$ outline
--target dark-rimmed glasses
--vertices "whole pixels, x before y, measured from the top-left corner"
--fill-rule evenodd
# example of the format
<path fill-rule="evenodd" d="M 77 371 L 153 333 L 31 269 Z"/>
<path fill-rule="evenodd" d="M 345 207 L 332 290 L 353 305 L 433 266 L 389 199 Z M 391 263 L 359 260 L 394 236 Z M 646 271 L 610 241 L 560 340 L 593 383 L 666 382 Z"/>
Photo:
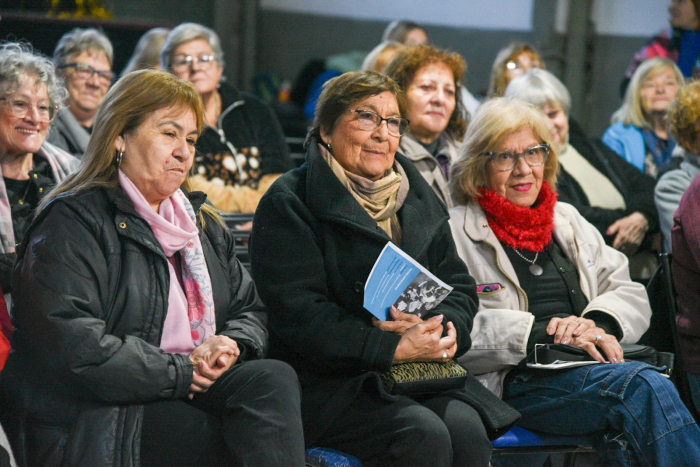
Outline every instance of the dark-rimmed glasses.
<path fill-rule="evenodd" d="M 482 154 L 490 157 L 495 166 L 498 171 L 508 171 L 513 169 L 517 165 L 520 158 L 523 158 L 530 167 L 536 167 L 545 163 L 550 152 L 550 144 L 543 143 L 528 148 L 521 153 L 510 150 L 503 150 L 487 152 Z"/>
<path fill-rule="evenodd" d="M 407 119 L 400 117 L 394 117 L 384 118 L 375 112 L 368 110 L 361 109 L 351 111 L 357 114 L 357 122 L 361 130 L 372 131 L 379 127 L 383 121 L 387 121 L 387 129 L 389 134 L 393 136 L 402 136 L 408 128 L 410 121 Z"/>
<path fill-rule="evenodd" d="M 215 53 L 210 54 L 202 55 L 199 56 L 183 55 L 178 54 L 173 57 L 171 63 L 171 68 L 174 70 L 181 70 L 189 68 L 195 64 L 200 63 L 206 66 L 211 64 L 218 59 Z"/>
<path fill-rule="evenodd" d="M 77 77 L 83 80 L 91 79 L 96 74 L 97 74 L 101 82 L 107 85 L 111 85 L 115 78 L 116 74 L 109 70 L 98 70 L 88 64 L 75 62 L 57 66 L 58 69 L 74 68 Z"/>
<path fill-rule="evenodd" d="M 16 117 L 21 119 L 25 118 L 31 107 L 35 105 L 41 122 L 51 122 L 54 118 L 58 110 L 58 106 L 53 106 L 49 104 L 33 104 L 25 100 L 18 98 L 1 97 L 0 101 L 4 101 L 8 103 L 12 114 Z"/>

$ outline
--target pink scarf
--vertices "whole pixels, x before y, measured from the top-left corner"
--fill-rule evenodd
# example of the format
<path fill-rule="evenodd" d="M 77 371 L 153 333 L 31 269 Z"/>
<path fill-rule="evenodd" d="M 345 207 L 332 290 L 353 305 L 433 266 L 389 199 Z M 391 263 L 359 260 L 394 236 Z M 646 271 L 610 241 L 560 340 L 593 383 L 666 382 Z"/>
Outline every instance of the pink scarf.
<path fill-rule="evenodd" d="M 144 196 L 127 176 L 120 169 L 119 178 L 121 186 L 132 201 L 137 213 L 148 222 L 168 259 L 178 252 L 182 255 L 182 280 L 185 292 L 178 281 L 178 273 L 169 261 L 170 284 L 168 308 L 163 330 L 160 348 L 169 353 L 189 354 L 207 338 L 215 334 L 216 329 L 213 296 L 211 282 L 196 224 L 196 215 L 189 201 L 180 189 L 161 203 L 158 214 L 154 212 Z"/>

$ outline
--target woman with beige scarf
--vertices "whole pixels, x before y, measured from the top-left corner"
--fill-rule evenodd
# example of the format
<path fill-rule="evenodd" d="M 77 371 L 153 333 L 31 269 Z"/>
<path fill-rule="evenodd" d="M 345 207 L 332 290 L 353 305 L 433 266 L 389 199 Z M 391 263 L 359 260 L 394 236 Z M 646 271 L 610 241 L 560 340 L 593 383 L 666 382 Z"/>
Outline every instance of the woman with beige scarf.
<path fill-rule="evenodd" d="M 409 123 L 405 118 L 405 97 L 394 80 L 373 71 L 347 73 L 328 82 L 318 101 L 315 121 L 307 139 L 307 164 L 280 177 L 262 199 L 256 213 L 251 245 L 251 262 L 255 281 L 269 312 L 271 354 L 286 361 L 297 371 L 302 387 L 302 413 L 306 443 L 337 449 L 359 457 L 364 466 L 488 466 L 492 439 L 513 423 L 519 415 L 472 378 L 459 390 L 412 397 L 390 395 L 385 389 L 378 374 L 396 363 L 444 361 L 463 355 L 471 346 L 469 334 L 477 307 L 474 281 L 458 257 L 449 231 L 447 210 L 408 158 L 395 153 Z M 363 308 L 364 286 L 375 262 L 388 241 L 394 243 L 455 290 L 422 318 L 392 310 L 390 321 L 377 321 Z"/>

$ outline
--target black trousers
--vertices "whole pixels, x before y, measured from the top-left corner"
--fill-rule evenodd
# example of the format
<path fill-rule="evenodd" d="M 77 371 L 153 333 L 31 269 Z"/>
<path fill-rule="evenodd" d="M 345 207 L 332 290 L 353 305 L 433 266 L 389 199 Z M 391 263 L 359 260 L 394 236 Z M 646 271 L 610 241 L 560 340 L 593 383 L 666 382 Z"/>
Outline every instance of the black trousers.
<path fill-rule="evenodd" d="M 394 402 L 381 399 L 378 394 L 362 393 L 353 403 L 315 443 L 318 446 L 333 448 L 354 455 L 362 461 L 364 467 L 378 466 L 445 467 L 471 467 L 488 466 L 492 447 L 480 417 L 472 407 L 462 401 L 442 396 L 421 398 L 420 402 L 406 397 Z"/>
<path fill-rule="evenodd" d="M 245 466 L 304 466 L 305 454 L 300 409 L 300 388 L 296 374 L 292 368 L 283 362 L 272 360 L 257 360 L 235 365 L 212 385 L 207 392 L 196 395 L 192 401 L 163 401 L 146 404 L 141 439 L 141 463 L 142 467 L 179 466 L 183 467 L 228 465 Z"/>

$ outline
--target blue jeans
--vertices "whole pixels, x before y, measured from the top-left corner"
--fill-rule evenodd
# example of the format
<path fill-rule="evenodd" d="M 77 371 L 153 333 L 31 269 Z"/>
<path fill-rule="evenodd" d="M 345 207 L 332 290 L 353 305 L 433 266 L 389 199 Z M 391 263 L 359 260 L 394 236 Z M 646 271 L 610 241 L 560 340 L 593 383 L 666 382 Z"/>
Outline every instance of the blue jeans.
<path fill-rule="evenodd" d="M 519 424 L 528 429 L 555 434 L 580 435 L 600 433 L 603 441 L 597 448 L 607 461 L 605 465 L 634 466 L 700 466 L 700 430 L 681 400 L 673 384 L 649 365 L 636 362 L 618 364 L 600 364 L 559 371 L 533 370 L 519 370 L 506 384 L 504 399 L 522 414 Z"/>

